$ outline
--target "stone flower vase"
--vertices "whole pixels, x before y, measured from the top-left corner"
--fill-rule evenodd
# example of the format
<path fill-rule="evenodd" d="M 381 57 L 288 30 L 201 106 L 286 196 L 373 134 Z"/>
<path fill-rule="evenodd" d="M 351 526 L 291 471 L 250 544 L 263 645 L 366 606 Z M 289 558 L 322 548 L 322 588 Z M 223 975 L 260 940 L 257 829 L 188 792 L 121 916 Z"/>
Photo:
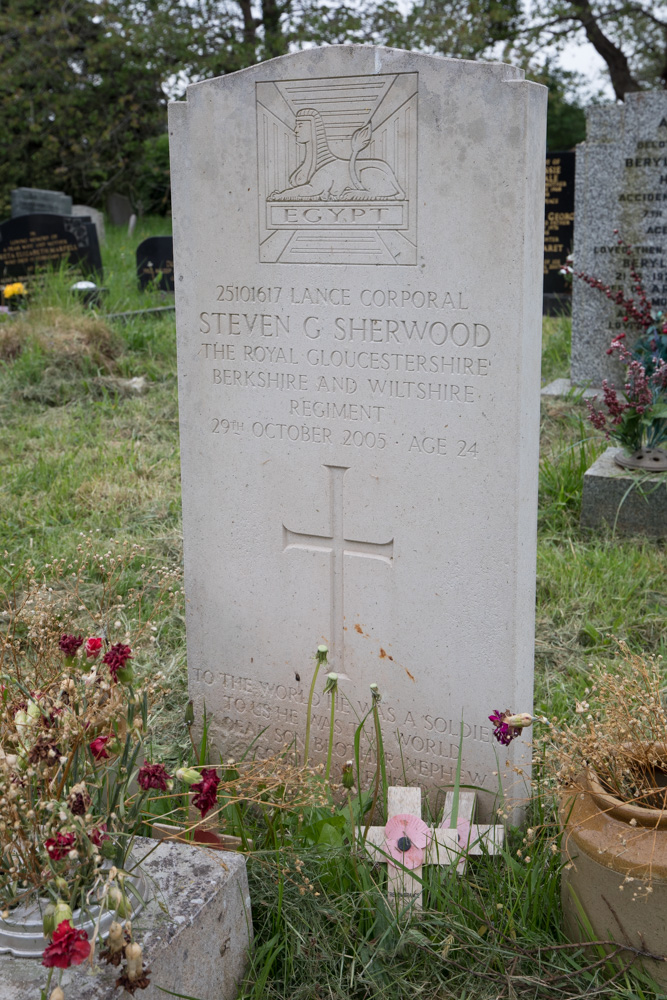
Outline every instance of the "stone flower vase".
<path fill-rule="evenodd" d="M 48 900 L 38 899 L 29 903 L 20 904 L 4 918 L 0 918 L 0 954 L 10 954 L 17 958 L 41 958 L 44 950 L 49 942 L 43 932 L 43 912 Z M 102 912 L 99 903 L 93 902 L 84 913 L 81 909 L 75 910 L 72 917 L 72 926 L 85 931 L 91 939 L 96 926 L 101 939 L 105 937 L 112 922 L 118 918 L 114 911 L 105 908 Z M 142 910 L 150 890 L 141 870 L 137 869 L 135 873 L 128 875 L 125 881 L 127 895 L 131 908 L 130 920 L 134 920 Z M 111 867 L 110 863 L 105 867 Z"/>
<path fill-rule="evenodd" d="M 559 817 L 563 832 L 562 843 L 563 867 L 561 892 L 566 936 L 573 941 L 591 940 L 591 928 L 595 940 L 610 940 L 665 958 L 664 962 L 642 958 L 637 961 L 667 991 L 667 812 L 626 803 L 606 792 L 594 774 L 581 775 L 576 788 L 564 790 L 560 798 Z M 627 963 L 632 958 L 631 952 L 621 953 L 622 962 Z"/>

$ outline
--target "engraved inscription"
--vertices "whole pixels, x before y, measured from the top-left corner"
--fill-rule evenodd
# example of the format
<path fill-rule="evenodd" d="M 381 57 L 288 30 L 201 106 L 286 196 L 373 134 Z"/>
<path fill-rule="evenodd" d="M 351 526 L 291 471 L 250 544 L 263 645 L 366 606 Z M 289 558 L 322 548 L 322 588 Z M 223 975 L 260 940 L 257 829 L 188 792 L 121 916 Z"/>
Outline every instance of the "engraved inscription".
<path fill-rule="evenodd" d="M 417 73 L 380 75 L 263 82 L 257 84 L 258 176 L 260 235 L 260 261 L 288 263 L 393 264 L 417 264 L 416 189 L 417 165 Z"/>
<path fill-rule="evenodd" d="M 447 424 L 438 422 L 430 435 L 420 427 L 392 427 L 394 401 L 413 400 L 426 408 L 440 406 L 466 413 L 486 398 L 485 386 L 492 378 L 495 331 L 480 319 L 462 290 L 407 288 L 364 288 L 360 290 L 335 286 L 266 286 L 236 283 L 215 285 L 215 299 L 225 303 L 248 302 L 248 307 L 226 306 L 197 312 L 198 356 L 207 367 L 211 384 L 245 394 L 274 392 L 283 398 L 273 419 L 235 421 L 233 412 L 211 414 L 211 433 L 312 445 L 378 452 L 396 448 L 412 456 L 437 456 L 447 461 L 478 456 L 472 427 L 468 443 L 448 437 Z M 276 302 L 276 312 L 252 312 L 252 303 Z M 375 425 L 358 430 L 344 428 L 348 423 Z"/>

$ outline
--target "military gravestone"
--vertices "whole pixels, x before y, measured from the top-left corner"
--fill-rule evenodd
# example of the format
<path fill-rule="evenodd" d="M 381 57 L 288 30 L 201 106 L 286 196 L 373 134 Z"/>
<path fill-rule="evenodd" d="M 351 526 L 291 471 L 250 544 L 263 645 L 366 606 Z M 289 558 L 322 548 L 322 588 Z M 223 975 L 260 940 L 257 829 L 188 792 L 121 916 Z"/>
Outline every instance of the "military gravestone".
<path fill-rule="evenodd" d="M 87 273 L 94 273 L 102 277 L 102 263 L 95 225 L 89 218 L 66 217 L 45 214 L 16 217 L 0 223 L 0 279 L 25 277 L 40 268 L 59 265 L 64 262 Z"/>
<path fill-rule="evenodd" d="M 21 187 L 11 191 L 11 214 L 12 218 L 29 215 L 44 214 L 67 216 L 72 214 L 72 198 L 62 192 Z"/>
<path fill-rule="evenodd" d="M 257 736 L 252 752 L 272 753 L 293 740 L 302 749 L 313 651 L 322 641 L 330 645 L 332 668 L 344 674 L 333 753 L 340 764 L 352 755 L 354 727 L 368 706 L 370 682 L 380 684 L 389 773 L 433 789 L 453 782 L 461 715 L 464 719 L 463 781 L 494 789 L 497 782 L 488 713 L 496 707 L 530 711 L 532 691 L 546 91 L 509 66 L 448 60 L 381 48 L 346 46 L 306 51 L 187 88 L 187 101 L 170 105 L 170 120 L 190 690 L 199 711 L 206 703 L 213 741 L 226 756 L 242 753 Z M 320 760 L 326 751 L 328 719 L 319 685 L 311 745 Z M 521 743 L 502 759 L 520 760 Z"/>
<path fill-rule="evenodd" d="M 574 150 L 549 153 L 546 158 L 544 260 L 544 314 L 556 314 L 570 311 L 571 305 L 571 286 L 561 272 L 567 257 L 572 251 L 574 230 L 575 164 Z"/>
<path fill-rule="evenodd" d="M 587 140 L 577 148 L 574 268 L 600 279 L 614 289 L 623 289 L 633 297 L 629 265 L 633 260 L 642 274 L 649 298 L 655 307 L 664 311 L 667 307 L 667 93 L 663 92 L 627 94 L 623 105 L 593 106 L 587 111 Z M 622 385 L 623 370 L 616 359 L 605 354 L 613 335 L 625 327 L 617 309 L 603 294 L 574 278 L 571 376 L 574 383 L 599 385 L 605 378 Z M 632 258 L 618 244 L 614 229 L 635 249 Z"/>

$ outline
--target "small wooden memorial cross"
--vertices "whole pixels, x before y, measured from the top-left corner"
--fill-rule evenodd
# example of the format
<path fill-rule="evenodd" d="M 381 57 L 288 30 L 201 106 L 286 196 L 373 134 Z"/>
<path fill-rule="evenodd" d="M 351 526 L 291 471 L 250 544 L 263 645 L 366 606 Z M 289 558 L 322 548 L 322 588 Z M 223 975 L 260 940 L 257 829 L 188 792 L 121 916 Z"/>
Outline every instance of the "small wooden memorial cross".
<path fill-rule="evenodd" d="M 416 909 L 422 909 L 422 870 L 424 865 L 454 865 L 458 874 L 463 874 L 468 855 L 480 855 L 485 851 L 491 854 L 497 853 L 504 841 L 504 826 L 473 824 L 472 819 L 475 803 L 475 793 L 460 791 L 457 827 L 450 827 L 454 793 L 447 793 L 442 821 L 438 827 L 429 828 L 429 841 L 423 852 L 423 863 L 409 871 L 391 864 L 392 854 L 386 835 L 386 827 L 370 827 L 363 847 L 375 863 L 388 863 L 388 898 L 391 905 L 401 910 L 410 905 Z M 409 787 L 389 787 L 388 792 L 388 821 L 397 816 L 408 815 L 421 819 L 421 789 Z M 410 849 L 410 843 L 401 843 L 399 838 L 398 851 Z M 363 828 L 357 828 L 358 839 L 363 838 Z"/>

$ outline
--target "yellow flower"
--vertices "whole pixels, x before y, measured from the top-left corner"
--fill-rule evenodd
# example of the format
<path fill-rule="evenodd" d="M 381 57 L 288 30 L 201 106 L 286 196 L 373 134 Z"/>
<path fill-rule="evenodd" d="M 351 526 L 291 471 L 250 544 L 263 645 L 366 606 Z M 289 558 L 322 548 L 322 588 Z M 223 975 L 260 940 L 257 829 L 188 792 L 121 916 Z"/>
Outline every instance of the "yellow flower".
<path fill-rule="evenodd" d="M 26 295 L 26 290 L 22 282 L 16 282 L 6 286 L 3 291 L 5 299 L 7 299 L 16 295 Z"/>

